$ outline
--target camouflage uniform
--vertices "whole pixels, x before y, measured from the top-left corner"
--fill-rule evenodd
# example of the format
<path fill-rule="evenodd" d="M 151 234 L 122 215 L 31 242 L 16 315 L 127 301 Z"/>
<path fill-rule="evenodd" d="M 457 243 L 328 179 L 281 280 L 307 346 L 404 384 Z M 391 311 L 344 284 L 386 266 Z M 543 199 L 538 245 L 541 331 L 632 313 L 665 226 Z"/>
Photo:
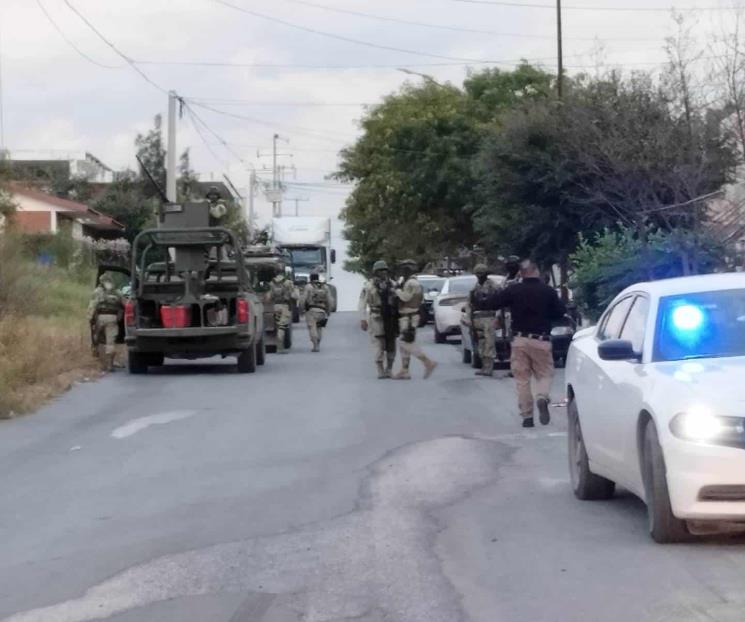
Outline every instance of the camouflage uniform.
<path fill-rule="evenodd" d="M 478 340 L 478 352 L 482 362 L 482 368 L 476 375 L 492 376 L 496 354 L 496 347 L 495 343 L 496 335 L 496 311 L 483 309 L 483 301 L 490 299 L 499 288 L 487 277 L 483 283 L 477 283 L 471 291 L 469 298 L 469 307 L 471 320 Z M 480 265 L 473 269 L 477 276 L 488 274 L 486 266 Z"/>
<path fill-rule="evenodd" d="M 388 302 L 395 302 L 395 284 L 387 275 L 387 265 L 383 262 L 377 262 L 374 271 L 377 275 L 365 283 L 360 296 L 358 308 L 360 315 L 362 329 L 368 331 L 375 346 L 375 360 L 378 372 L 378 378 L 391 378 L 396 354 L 396 341 L 397 335 L 395 330 L 386 330 L 386 324 L 383 312 L 383 301 L 380 294 L 389 296 Z M 378 275 L 379 271 L 384 271 L 385 276 Z"/>
<path fill-rule="evenodd" d="M 313 346 L 313 352 L 319 352 L 323 328 L 328 319 L 328 314 L 331 298 L 330 291 L 327 285 L 311 277 L 311 281 L 305 288 L 303 294 L 306 321 L 309 331 L 310 338 Z"/>
<path fill-rule="evenodd" d="M 106 274 L 100 278 L 99 285 L 94 291 L 88 306 L 88 319 L 96 335 L 96 343 L 105 345 L 102 360 L 102 365 L 105 371 L 113 371 L 116 348 L 116 341 L 119 331 L 119 320 L 123 311 L 123 305 L 122 296 L 113 289 L 113 282 Z"/>
<path fill-rule="evenodd" d="M 414 276 L 408 276 L 404 281 L 403 286 L 396 290 L 396 294 L 400 302 L 399 307 L 399 325 L 400 339 L 399 344 L 402 365 L 401 370 L 394 377 L 398 379 L 410 379 L 409 367 L 412 356 L 420 360 L 425 365 L 425 378 L 429 377 L 436 366 L 434 362 L 425 355 L 421 348 L 416 342 L 416 330 L 419 325 L 420 311 L 424 296 L 423 288 Z M 403 262 L 403 266 L 415 266 L 413 261 Z"/>
<path fill-rule="evenodd" d="M 298 298 L 296 289 L 293 283 L 283 274 L 279 274 L 271 281 L 269 293 L 274 306 L 274 318 L 276 331 L 277 349 L 278 354 L 285 352 L 285 336 L 288 328 L 292 320 L 292 315 L 291 308 L 292 302 Z"/>

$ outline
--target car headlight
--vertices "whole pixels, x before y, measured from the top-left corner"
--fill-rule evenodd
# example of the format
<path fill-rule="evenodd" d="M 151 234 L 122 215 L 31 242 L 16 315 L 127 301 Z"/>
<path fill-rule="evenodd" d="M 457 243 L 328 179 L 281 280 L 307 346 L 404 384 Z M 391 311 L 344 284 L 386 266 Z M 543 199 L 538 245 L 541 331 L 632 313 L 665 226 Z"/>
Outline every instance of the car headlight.
<path fill-rule="evenodd" d="M 745 446 L 745 418 L 720 416 L 713 414 L 711 410 L 704 406 L 695 406 L 675 416 L 670 423 L 670 429 L 673 435 L 681 439 L 696 442 L 734 446 Z"/>

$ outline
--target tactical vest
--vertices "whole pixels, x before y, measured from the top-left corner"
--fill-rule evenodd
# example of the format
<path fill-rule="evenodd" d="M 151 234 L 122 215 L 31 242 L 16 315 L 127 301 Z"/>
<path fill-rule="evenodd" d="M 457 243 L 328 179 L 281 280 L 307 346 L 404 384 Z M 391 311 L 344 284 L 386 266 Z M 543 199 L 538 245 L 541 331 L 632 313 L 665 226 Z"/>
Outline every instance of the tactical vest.
<path fill-rule="evenodd" d="M 291 300 L 291 296 L 286 285 L 286 281 L 284 280 L 278 282 L 273 279 L 270 286 L 271 291 L 272 301 L 276 304 L 290 304 Z"/>
<path fill-rule="evenodd" d="M 317 285 L 312 285 L 308 295 L 308 307 L 313 308 L 318 308 L 327 311 L 329 305 L 328 292 L 322 284 Z"/>
<path fill-rule="evenodd" d="M 111 315 L 115 315 L 119 313 L 121 306 L 120 298 L 116 294 L 108 293 L 103 295 L 103 299 L 98 302 L 96 309 L 97 313 L 103 315 L 109 314 Z"/>

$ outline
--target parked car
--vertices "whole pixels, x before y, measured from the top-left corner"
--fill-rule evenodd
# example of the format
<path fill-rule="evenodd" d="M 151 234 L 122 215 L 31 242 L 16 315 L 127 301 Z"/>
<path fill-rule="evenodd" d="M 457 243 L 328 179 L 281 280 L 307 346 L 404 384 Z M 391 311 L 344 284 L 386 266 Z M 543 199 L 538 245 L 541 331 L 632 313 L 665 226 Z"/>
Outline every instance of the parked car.
<path fill-rule="evenodd" d="M 569 349 L 566 374 L 569 428 L 569 467 L 574 494 L 580 499 L 606 499 L 612 496 L 617 483 L 646 501 L 650 534 L 655 541 L 664 543 L 687 539 L 690 535 L 735 526 L 745 529 L 745 390 L 741 384 L 745 369 L 745 275 L 735 273 L 681 278 L 641 284 L 626 289 L 610 304 L 596 327 L 578 331 Z"/>
<path fill-rule="evenodd" d="M 448 336 L 461 334 L 461 322 L 465 305 L 467 303 L 470 292 L 478 281 L 475 275 L 459 275 L 446 280 L 440 293 L 435 299 L 433 307 L 435 342 L 440 343 L 445 343 Z M 496 285 L 501 286 L 506 277 L 495 275 L 488 276 Z"/>
<path fill-rule="evenodd" d="M 418 282 L 422 285 L 424 292 L 424 299 L 420 308 L 420 317 L 419 328 L 434 320 L 433 311 L 433 305 L 436 298 L 440 293 L 445 283 L 446 278 L 434 275 L 427 275 L 421 274 L 416 277 Z"/>

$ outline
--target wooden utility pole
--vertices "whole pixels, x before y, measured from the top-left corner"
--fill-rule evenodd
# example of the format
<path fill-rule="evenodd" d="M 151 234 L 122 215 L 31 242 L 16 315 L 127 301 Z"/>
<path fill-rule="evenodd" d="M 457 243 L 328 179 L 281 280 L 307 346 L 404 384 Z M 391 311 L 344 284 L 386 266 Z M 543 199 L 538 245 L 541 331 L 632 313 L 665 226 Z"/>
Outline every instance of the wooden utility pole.
<path fill-rule="evenodd" d="M 563 79 L 564 75 L 563 60 L 563 38 L 562 17 L 561 0 L 557 0 L 557 33 L 558 55 L 557 95 L 559 99 L 563 99 Z"/>

